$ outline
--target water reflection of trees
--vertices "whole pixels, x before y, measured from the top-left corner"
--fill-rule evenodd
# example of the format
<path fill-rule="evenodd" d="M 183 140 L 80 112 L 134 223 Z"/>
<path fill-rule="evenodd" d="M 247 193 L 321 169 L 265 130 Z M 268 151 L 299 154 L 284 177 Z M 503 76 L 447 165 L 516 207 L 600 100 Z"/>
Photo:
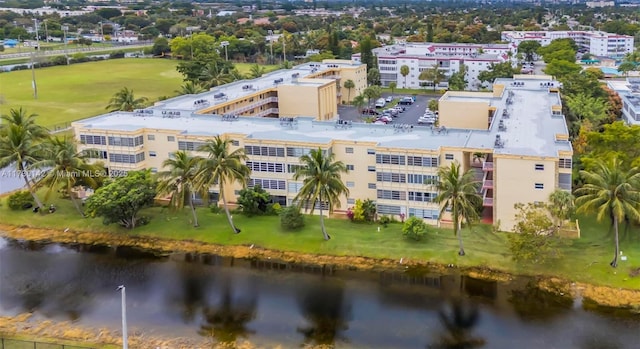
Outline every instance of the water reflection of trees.
<path fill-rule="evenodd" d="M 254 332 L 247 328 L 247 324 L 255 318 L 257 310 L 257 295 L 255 292 L 255 287 L 247 287 L 251 290 L 243 297 L 234 294 L 230 280 L 224 280 L 223 283 L 219 302 L 214 305 L 206 305 L 203 309 L 203 313 L 205 321 L 201 326 L 198 332 L 201 336 L 211 337 L 221 343 L 235 343 L 238 338 L 245 338 Z"/>
<path fill-rule="evenodd" d="M 344 289 L 344 285 L 337 281 L 328 283 L 315 284 L 307 288 L 300 288 L 298 301 L 301 313 L 307 320 L 309 324 L 305 327 L 299 327 L 297 331 L 304 335 L 304 344 L 319 345 L 332 345 L 339 340 L 346 340 L 340 334 L 348 329 L 348 323 L 351 318 L 351 303 L 345 298 Z"/>
<path fill-rule="evenodd" d="M 573 306 L 573 302 L 572 298 L 557 295 L 551 292 L 546 291 L 536 286 L 534 282 L 530 282 L 523 288 L 510 291 L 508 300 L 512 305 L 514 310 L 519 317 L 524 320 L 535 321 L 548 321 L 570 312 Z"/>
<path fill-rule="evenodd" d="M 439 315 L 440 321 L 445 331 L 439 337 L 436 343 L 428 346 L 429 349 L 467 349 L 480 348 L 485 345 L 485 340 L 473 334 L 473 330 L 478 323 L 480 316 L 479 310 L 475 304 L 459 299 L 455 299 L 450 302 L 449 306 L 439 311 Z"/>

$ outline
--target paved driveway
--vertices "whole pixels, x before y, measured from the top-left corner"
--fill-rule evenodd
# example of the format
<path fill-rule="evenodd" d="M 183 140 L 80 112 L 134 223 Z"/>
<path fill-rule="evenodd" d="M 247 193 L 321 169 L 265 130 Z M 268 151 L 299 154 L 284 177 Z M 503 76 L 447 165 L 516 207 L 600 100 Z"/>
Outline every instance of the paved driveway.
<path fill-rule="evenodd" d="M 440 98 L 437 96 L 424 96 L 418 95 L 416 98 L 416 102 L 411 105 L 406 105 L 407 108 L 405 112 L 399 113 L 397 117 L 393 118 L 393 124 L 408 124 L 417 125 L 418 118 L 424 114 L 430 100 Z M 338 112 L 341 120 L 349 120 L 355 122 L 363 122 L 363 117 L 358 114 L 357 108 L 350 106 L 338 106 Z M 401 95 L 395 94 L 394 97 L 398 99 L 407 95 Z M 383 94 L 383 98 L 385 98 L 391 94 Z M 383 108 L 379 110 L 386 109 Z"/>

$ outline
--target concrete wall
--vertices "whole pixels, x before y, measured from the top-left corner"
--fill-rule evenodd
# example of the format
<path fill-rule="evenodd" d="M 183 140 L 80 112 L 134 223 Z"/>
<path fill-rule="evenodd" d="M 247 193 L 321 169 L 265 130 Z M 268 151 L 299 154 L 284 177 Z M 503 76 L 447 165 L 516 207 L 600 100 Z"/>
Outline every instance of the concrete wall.
<path fill-rule="evenodd" d="M 439 125 L 449 128 L 468 129 L 475 129 L 484 130 L 488 129 L 489 107 L 487 102 L 480 102 L 466 101 L 462 102 L 458 101 L 450 101 L 443 97 L 439 102 Z"/>

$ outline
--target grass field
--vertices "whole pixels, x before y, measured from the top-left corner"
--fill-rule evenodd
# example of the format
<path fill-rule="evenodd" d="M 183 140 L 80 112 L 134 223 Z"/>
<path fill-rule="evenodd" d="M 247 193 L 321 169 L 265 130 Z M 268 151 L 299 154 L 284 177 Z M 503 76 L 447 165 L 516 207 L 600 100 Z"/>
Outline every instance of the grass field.
<path fill-rule="evenodd" d="M 38 100 L 33 97 L 31 70 L 1 73 L 2 82 L 0 92 L 4 102 L 0 107 L 0 112 L 4 114 L 11 108 L 23 107 L 30 113 L 38 113 L 40 123 L 46 126 L 52 126 L 104 113 L 109 100 L 121 88 L 130 87 L 138 98 L 144 96 L 153 102 L 162 96 L 174 96 L 182 83 L 182 77 L 176 70 L 177 60 L 132 58 L 101 61 L 38 69 L 35 72 L 38 91 Z M 240 73 L 248 73 L 251 64 L 236 64 Z M 276 68 L 273 66 L 267 66 L 268 72 Z"/>
<path fill-rule="evenodd" d="M 582 239 L 569 241 L 569 246 L 563 247 L 563 257 L 552 264 L 528 266 L 518 265 L 512 261 L 506 243 L 506 233 L 494 233 L 489 225 L 475 226 L 471 230 L 465 229 L 463 234 L 467 256 L 457 257 L 457 241 L 450 230 L 431 228 L 426 238 L 419 242 L 404 239 L 401 233 L 401 224 L 392 224 L 378 232 L 376 224 L 356 224 L 347 220 L 331 219 L 326 220 L 328 232 L 333 236 L 328 242 L 322 239 L 318 216 L 306 217 L 306 227 L 298 232 L 285 232 L 281 230 L 278 216 L 250 217 L 234 214 L 234 220 L 242 230 L 241 234 L 232 234 L 224 214 L 214 214 L 204 208 L 198 209 L 200 227 L 194 228 L 190 225 L 190 212 L 174 213 L 158 207 L 145 210 L 142 214 L 151 217 L 151 223 L 131 231 L 124 230 L 114 225 L 105 226 L 100 219 L 82 219 L 68 200 L 50 198 L 47 204 L 52 202 L 59 208 L 55 214 L 39 215 L 28 211 L 10 211 L 5 204 L 0 209 L 0 223 L 85 231 L 134 234 L 172 239 L 186 239 L 226 245 L 243 245 L 252 244 L 272 249 L 316 254 L 362 256 L 397 259 L 401 258 L 465 266 L 484 266 L 519 274 L 541 274 L 551 276 L 561 276 L 571 280 L 640 290 L 640 277 L 629 278 L 630 269 L 640 267 L 640 228 L 630 228 L 628 238 L 622 239 L 621 250 L 629 257 L 629 261 L 620 261 L 617 270 L 608 266 L 613 254 L 613 243 L 607 227 L 587 217 L 581 219 Z"/>

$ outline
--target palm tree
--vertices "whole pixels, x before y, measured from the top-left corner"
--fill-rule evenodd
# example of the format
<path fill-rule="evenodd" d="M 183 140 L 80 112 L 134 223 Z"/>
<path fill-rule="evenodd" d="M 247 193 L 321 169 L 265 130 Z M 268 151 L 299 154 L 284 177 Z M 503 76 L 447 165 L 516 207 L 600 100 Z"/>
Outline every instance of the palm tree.
<path fill-rule="evenodd" d="M 206 90 L 203 86 L 198 83 L 191 81 L 187 81 L 179 88 L 181 89 L 174 91 L 180 95 L 191 94 L 198 94 L 206 91 Z"/>
<path fill-rule="evenodd" d="M 440 70 L 438 65 L 434 64 L 430 69 L 426 69 L 421 72 L 418 78 L 420 80 L 425 80 L 432 81 L 433 83 L 433 90 L 435 91 L 436 88 L 438 84 L 446 78 L 444 73 Z"/>
<path fill-rule="evenodd" d="M 391 90 L 391 94 L 394 95 L 395 91 L 395 90 L 397 87 L 397 83 L 394 81 L 389 83 L 389 89 Z"/>
<path fill-rule="evenodd" d="M 371 104 L 371 100 L 373 99 L 374 100 L 380 98 L 381 94 L 381 90 L 379 86 L 369 86 L 363 91 L 363 95 L 368 99 L 368 103 L 369 107 Z"/>
<path fill-rule="evenodd" d="M 265 68 L 257 64 L 255 64 L 250 67 L 249 76 L 249 77 L 253 79 L 260 78 L 265 72 Z"/>
<path fill-rule="evenodd" d="M 350 96 L 351 88 L 352 90 L 355 86 L 355 84 L 353 80 L 349 79 L 344 82 L 344 89 L 345 87 L 348 91 L 348 96 L 347 101 L 350 101 Z"/>
<path fill-rule="evenodd" d="M 625 172 L 622 162 L 617 157 L 608 161 L 598 160 L 594 165 L 593 170 L 581 170 L 580 174 L 585 182 L 584 186 L 576 190 L 578 212 L 589 213 L 596 213 L 597 221 L 612 217 L 615 235 L 615 252 L 614 257 L 610 264 L 613 268 L 617 267 L 617 260 L 619 253 L 619 236 L 618 223 L 626 217 L 635 220 L 640 219 L 640 192 L 638 188 L 640 184 L 640 167 L 634 167 Z"/>
<path fill-rule="evenodd" d="M 229 152 L 229 147 L 231 140 L 216 136 L 214 139 L 207 142 L 202 146 L 198 148 L 198 151 L 207 152 L 208 156 L 201 161 L 200 168 L 196 176 L 197 187 L 208 188 L 213 185 L 218 185 L 220 194 L 228 221 L 235 233 L 239 233 L 241 231 L 235 227 L 229 211 L 224 193 L 224 186 L 230 182 L 239 182 L 245 184 L 250 174 L 250 170 L 244 163 L 248 158 L 242 148 Z"/>
<path fill-rule="evenodd" d="M 362 114 L 362 110 L 365 105 L 366 105 L 365 96 L 361 94 L 362 95 L 355 96 L 351 104 L 357 108 L 360 115 Z"/>
<path fill-rule="evenodd" d="M 451 301 L 450 311 L 444 310 L 439 311 L 440 320 L 446 331 L 441 337 L 439 341 L 436 345 L 428 346 L 429 349 L 466 349 L 479 348 L 485 345 L 484 339 L 473 336 L 472 331 L 477 324 L 480 316 L 477 306 L 458 300 Z"/>
<path fill-rule="evenodd" d="M 234 78 L 227 68 L 224 67 L 223 64 L 216 62 L 211 62 L 205 66 L 201 74 L 200 79 L 206 83 L 209 87 L 213 87 L 223 85 L 232 82 Z"/>
<path fill-rule="evenodd" d="M 66 137 L 60 138 L 49 138 L 42 148 L 43 154 L 42 159 L 33 165 L 37 168 L 49 168 L 49 172 L 37 182 L 37 187 L 44 186 L 49 187 L 45 195 L 45 200 L 47 200 L 54 189 L 62 189 L 69 196 L 77 211 L 84 217 L 84 213 L 74 196 L 72 192 L 73 188 L 80 183 L 85 184 L 95 189 L 98 185 L 96 180 L 100 174 L 102 167 L 99 165 L 94 165 L 87 162 L 88 157 L 86 152 L 79 152 L 75 141 Z"/>
<path fill-rule="evenodd" d="M 476 206 L 482 199 L 478 192 L 479 182 L 475 181 L 473 172 L 469 171 L 462 173 L 458 162 L 454 162 L 448 167 L 442 167 L 438 169 L 438 173 L 439 181 L 436 185 L 438 192 L 435 202 L 442 204 L 439 218 L 441 218 L 447 209 L 451 210 L 453 218 L 454 233 L 457 237 L 459 242 L 459 255 L 464 257 L 465 253 L 463 246 L 461 231 L 461 226 L 463 219 L 468 224 L 479 217 Z"/>
<path fill-rule="evenodd" d="M 321 228 L 325 240 L 331 239 L 325 228 L 322 207 L 323 203 L 327 202 L 329 206 L 329 213 L 333 212 L 333 207 L 340 207 L 340 195 L 349 195 L 349 190 L 342 181 L 341 174 L 348 172 L 345 164 L 341 161 L 335 161 L 335 153 L 326 154 L 319 148 L 315 150 L 311 150 L 309 154 L 303 155 L 300 159 L 302 166 L 298 168 L 293 176 L 294 180 L 303 179 L 303 185 L 295 199 L 300 205 L 304 204 L 311 205 L 311 213 L 312 215 L 316 204 L 319 204 Z"/>
<path fill-rule="evenodd" d="M 145 104 L 148 100 L 147 97 L 135 98 L 133 90 L 126 87 L 124 87 L 119 91 L 110 99 L 109 104 L 104 108 L 111 112 L 116 111 L 132 111 L 135 109 L 143 108 Z"/>
<path fill-rule="evenodd" d="M 201 162 L 202 158 L 195 156 L 191 156 L 184 151 L 177 151 L 173 158 L 167 159 L 162 164 L 163 168 L 168 168 L 168 170 L 159 173 L 158 176 L 159 181 L 157 191 L 159 195 L 171 195 L 170 205 L 174 210 L 181 210 L 186 202 L 189 206 L 193 216 L 193 226 L 198 227 L 198 220 L 193 201 L 193 194 L 203 191 L 201 186 L 200 188 L 196 182 L 196 176 L 198 172 L 198 167 Z"/>
<path fill-rule="evenodd" d="M 571 214 L 574 209 L 574 197 L 570 191 L 560 189 L 556 189 L 550 194 L 549 199 L 550 206 L 549 208 L 552 215 L 556 220 L 556 226 L 560 229 L 565 221 L 569 218 Z"/>
<path fill-rule="evenodd" d="M 403 76 L 404 80 L 404 86 L 402 87 L 406 88 L 406 78 L 408 75 L 410 71 L 410 70 L 409 66 L 405 65 L 402 65 L 400 68 L 400 74 Z"/>
<path fill-rule="evenodd" d="M 41 142 L 48 137 L 48 130 L 34 122 L 37 114 L 28 114 L 23 108 L 11 109 L 9 115 L 2 115 L 3 124 L 0 128 L 0 168 L 4 168 L 10 165 L 14 164 L 18 173 L 22 176 L 28 189 L 41 212 L 43 208 L 43 203 L 38 199 L 26 170 L 41 159 Z"/>

